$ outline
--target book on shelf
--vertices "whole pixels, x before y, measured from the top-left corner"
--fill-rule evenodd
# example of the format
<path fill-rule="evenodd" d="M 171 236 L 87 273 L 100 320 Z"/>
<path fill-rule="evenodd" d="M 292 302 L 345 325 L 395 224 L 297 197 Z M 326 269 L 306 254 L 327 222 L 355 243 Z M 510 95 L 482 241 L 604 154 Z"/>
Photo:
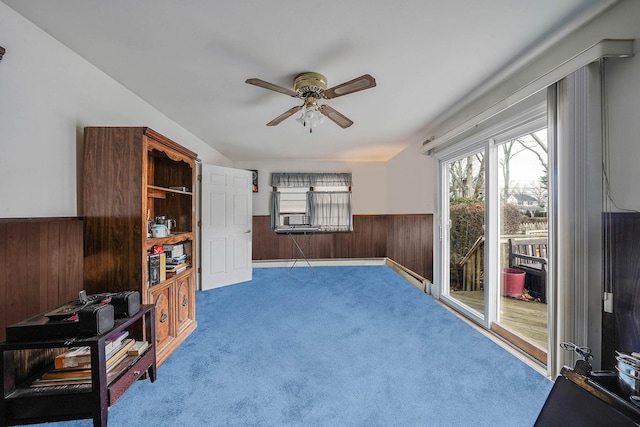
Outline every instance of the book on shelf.
<path fill-rule="evenodd" d="M 149 281 L 151 285 L 161 282 L 161 263 L 160 254 L 149 254 L 148 257 Z"/>
<path fill-rule="evenodd" d="M 105 343 L 105 354 L 109 354 L 116 349 L 119 348 L 125 338 L 127 338 L 129 334 L 129 331 L 121 331 L 114 334 L 108 338 Z"/>
<path fill-rule="evenodd" d="M 59 369 L 83 366 L 87 366 L 91 364 L 90 350 L 90 346 L 83 346 L 79 347 L 73 347 L 64 353 L 56 356 L 55 361 L 55 368 Z"/>
<path fill-rule="evenodd" d="M 167 261 L 165 253 L 161 253 L 160 256 L 160 268 L 159 272 L 160 276 L 160 281 L 162 281 L 166 280 L 166 269 Z"/>
<path fill-rule="evenodd" d="M 182 263 L 186 262 L 187 257 L 185 253 L 183 255 L 175 257 L 167 257 L 166 260 L 166 264 L 167 266 L 172 265 L 182 264 Z"/>
<path fill-rule="evenodd" d="M 59 369 L 68 368 L 88 366 L 91 364 L 90 346 L 72 347 L 63 354 L 56 356 L 55 361 L 55 368 Z M 105 351 L 107 360 L 112 353 L 112 352 L 120 348 L 125 338 L 129 335 L 129 331 L 121 331 L 109 337 L 105 343 Z"/>
<path fill-rule="evenodd" d="M 107 370 L 112 366 L 116 364 L 118 361 L 117 359 L 124 355 L 127 356 L 127 350 L 133 346 L 137 342 L 133 339 L 126 339 L 122 342 L 121 346 L 114 350 L 110 353 L 106 355 L 107 363 L 106 361 Z"/>
<path fill-rule="evenodd" d="M 139 356 L 143 354 L 148 348 L 150 344 L 146 341 L 136 341 L 133 346 L 128 349 L 127 353 L 131 356 Z"/>
<path fill-rule="evenodd" d="M 80 379 L 91 379 L 91 369 L 87 368 L 88 369 L 56 369 L 49 371 L 45 373 L 41 376 L 40 381 L 45 380 Z"/>
<path fill-rule="evenodd" d="M 37 387 L 50 386 L 74 384 L 86 384 L 91 383 L 91 369 L 87 368 L 83 369 L 72 369 L 66 368 L 61 370 L 55 369 L 44 374 L 38 379 L 32 382 L 31 387 Z M 111 372 L 111 371 L 116 364 L 114 364 L 109 368 L 107 369 L 107 373 Z M 127 356 L 125 354 L 119 361 L 123 360 Z"/>
<path fill-rule="evenodd" d="M 172 258 L 179 257 L 185 254 L 184 248 L 184 244 L 182 243 L 178 243 L 180 244 L 170 244 L 164 245 L 164 251 L 167 257 L 168 258 Z"/>
<path fill-rule="evenodd" d="M 36 387 L 70 384 L 91 383 L 91 367 L 90 363 L 87 365 L 80 365 L 73 367 L 55 368 L 42 375 L 40 379 L 35 380 L 30 387 Z M 111 372 L 119 363 L 129 356 L 129 351 L 137 342 L 133 339 L 124 339 L 121 343 L 119 347 L 115 348 L 110 354 L 106 356 L 106 369 L 107 373 Z"/>
<path fill-rule="evenodd" d="M 186 270 L 187 269 L 189 265 L 185 262 L 180 264 L 174 265 L 167 265 L 166 269 L 166 273 L 169 274 L 176 274 Z"/>

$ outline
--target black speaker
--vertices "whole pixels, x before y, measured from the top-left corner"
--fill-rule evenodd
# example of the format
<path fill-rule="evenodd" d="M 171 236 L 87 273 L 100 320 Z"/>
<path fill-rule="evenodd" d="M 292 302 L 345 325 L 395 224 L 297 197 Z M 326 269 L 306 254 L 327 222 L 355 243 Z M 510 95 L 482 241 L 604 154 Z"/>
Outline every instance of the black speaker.
<path fill-rule="evenodd" d="M 115 318 L 129 317 L 137 313 L 140 309 L 140 293 L 137 291 L 125 291 L 117 293 L 111 295 L 111 300 L 110 304 L 114 306 Z"/>
<path fill-rule="evenodd" d="M 90 336 L 102 334 L 108 331 L 114 327 L 114 307 L 110 304 L 102 304 L 90 304 L 83 307 L 78 311 L 78 324 L 79 334 L 85 336 Z"/>

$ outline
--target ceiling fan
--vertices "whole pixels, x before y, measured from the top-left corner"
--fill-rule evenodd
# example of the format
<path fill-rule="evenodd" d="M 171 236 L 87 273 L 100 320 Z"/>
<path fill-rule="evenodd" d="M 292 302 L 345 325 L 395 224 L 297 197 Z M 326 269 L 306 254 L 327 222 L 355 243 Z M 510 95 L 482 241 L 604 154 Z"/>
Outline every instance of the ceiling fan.
<path fill-rule="evenodd" d="M 288 110 L 268 123 L 267 126 L 275 126 L 291 116 L 302 110 L 302 115 L 296 120 L 305 126 L 309 126 L 310 131 L 324 121 L 324 115 L 342 128 L 346 128 L 352 125 L 353 121 L 326 104 L 319 105 L 318 101 L 322 99 L 331 99 L 377 86 L 376 81 L 371 75 L 366 74 L 354 79 L 327 89 L 327 80 L 324 75 L 313 72 L 306 72 L 298 75 L 294 80 L 294 89 L 287 88 L 255 78 L 247 79 L 246 83 L 250 84 L 304 100 L 303 105 L 297 106 Z"/>

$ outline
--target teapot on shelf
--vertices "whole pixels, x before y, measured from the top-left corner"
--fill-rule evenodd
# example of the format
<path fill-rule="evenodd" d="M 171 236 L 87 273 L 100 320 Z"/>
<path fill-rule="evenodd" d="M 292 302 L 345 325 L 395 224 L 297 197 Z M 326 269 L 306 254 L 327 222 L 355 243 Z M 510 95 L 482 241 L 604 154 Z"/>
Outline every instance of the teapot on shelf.
<path fill-rule="evenodd" d="M 151 236 L 155 238 L 164 237 L 168 236 L 169 232 L 167 226 L 164 224 L 155 223 L 151 225 Z"/>
<path fill-rule="evenodd" d="M 164 216 L 156 216 L 155 223 L 151 224 L 151 237 L 165 237 L 171 235 L 171 229 L 176 227 L 176 221 L 173 219 L 168 219 Z"/>

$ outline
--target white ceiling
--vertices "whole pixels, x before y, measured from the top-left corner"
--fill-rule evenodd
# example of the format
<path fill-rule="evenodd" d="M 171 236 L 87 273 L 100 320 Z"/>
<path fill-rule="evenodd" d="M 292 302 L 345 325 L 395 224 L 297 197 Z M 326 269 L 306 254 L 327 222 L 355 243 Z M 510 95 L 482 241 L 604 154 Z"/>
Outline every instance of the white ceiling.
<path fill-rule="evenodd" d="M 321 1 L 283 0 L 2 0 L 2 1 L 233 161 L 275 159 L 387 160 L 407 146 L 427 139 L 426 126 L 473 90 L 532 49 L 579 23 L 612 0 L 329 0 Z M 306 70 L 325 74 L 330 87 L 369 72 L 377 80 L 377 87 L 325 102 L 354 121 L 354 125 L 344 130 L 328 120 L 311 134 L 291 117 L 274 128 L 264 124 L 302 101 L 244 83 L 247 78 L 258 78 L 292 89 L 294 76 Z"/>

